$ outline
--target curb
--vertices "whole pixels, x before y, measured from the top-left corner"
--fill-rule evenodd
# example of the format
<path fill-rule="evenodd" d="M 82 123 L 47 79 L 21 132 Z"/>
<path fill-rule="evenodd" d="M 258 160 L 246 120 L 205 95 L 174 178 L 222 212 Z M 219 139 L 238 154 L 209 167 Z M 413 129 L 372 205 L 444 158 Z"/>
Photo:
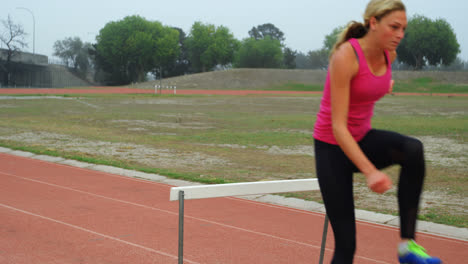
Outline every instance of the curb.
<path fill-rule="evenodd" d="M 0 147 L 0 153 L 40 160 L 60 164 L 103 172 L 128 177 L 138 178 L 162 183 L 175 186 L 181 186 L 200 185 L 202 184 L 182 180 L 172 179 L 159 175 L 130 170 L 104 165 L 99 165 L 56 157 L 44 155 L 38 155 L 29 152 L 14 150 L 8 148 Z M 257 195 L 240 197 L 243 199 L 272 204 L 308 211 L 323 213 L 325 212 L 323 204 L 311 201 L 307 201 L 296 198 L 289 198 L 277 195 L 270 195 Z M 430 234 L 450 238 L 468 241 L 468 228 L 462 228 L 424 221 L 418 221 L 417 226 L 417 232 Z M 356 209 L 356 220 L 399 228 L 399 217 L 391 215 L 382 214 L 364 210 Z"/>

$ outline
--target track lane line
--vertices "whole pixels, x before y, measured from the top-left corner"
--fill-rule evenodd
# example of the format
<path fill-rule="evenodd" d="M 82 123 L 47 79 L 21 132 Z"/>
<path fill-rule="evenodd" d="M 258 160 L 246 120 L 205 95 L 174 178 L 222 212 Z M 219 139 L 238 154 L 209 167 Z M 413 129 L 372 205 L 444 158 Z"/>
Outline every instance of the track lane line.
<path fill-rule="evenodd" d="M 305 214 L 324 217 L 324 213 L 320 212 L 308 211 L 302 209 L 292 208 L 280 205 L 266 203 L 258 201 L 246 199 L 239 197 L 225 197 L 226 199 L 239 200 L 247 203 L 251 203 L 267 207 L 269 207 Z M 439 234 L 434 234 L 423 231 L 417 231 L 417 235 L 429 238 L 443 240 L 441 241 L 446 241 L 455 242 L 463 245 L 468 244 L 468 242 L 461 239 L 454 238 L 446 236 Z M 370 221 L 362 220 L 356 220 L 358 225 L 367 226 L 390 231 L 399 231 L 399 227 L 384 224 L 380 223 L 375 223 Z"/>
<path fill-rule="evenodd" d="M 10 206 L 0 203 L 0 206 L 7 209 L 17 212 L 32 216 L 63 225 L 72 228 L 99 236 L 115 241 L 128 245 L 142 249 L 147 251 L 161 255 L 172 258 L 176 260 L 178 259 L 178 256 L 173 255 L 168 253 L 157 250 L 140 245 L 114 237 L 100 233 L 81 227 L 71 224 L 58 220 L 34 213 Z M 200 263 L 189 260 L 184 257 L 184 261 L 194 264 L 200 264 Z"/>

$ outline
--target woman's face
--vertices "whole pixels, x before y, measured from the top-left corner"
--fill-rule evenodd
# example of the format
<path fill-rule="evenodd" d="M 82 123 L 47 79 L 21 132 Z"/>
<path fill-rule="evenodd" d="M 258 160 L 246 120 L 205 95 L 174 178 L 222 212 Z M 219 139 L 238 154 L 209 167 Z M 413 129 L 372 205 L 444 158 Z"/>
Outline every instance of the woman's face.
<path fill-rule="evenodd" d="M 407 25 L 407 19 L 405 11 L 394 11 L 381 18 L 379 21 L 375 20 L 374 29 L 384 49 L 389 51 L 393 51 L 397 49 L 397 47 L 403 38 L 404 36 Z"/>

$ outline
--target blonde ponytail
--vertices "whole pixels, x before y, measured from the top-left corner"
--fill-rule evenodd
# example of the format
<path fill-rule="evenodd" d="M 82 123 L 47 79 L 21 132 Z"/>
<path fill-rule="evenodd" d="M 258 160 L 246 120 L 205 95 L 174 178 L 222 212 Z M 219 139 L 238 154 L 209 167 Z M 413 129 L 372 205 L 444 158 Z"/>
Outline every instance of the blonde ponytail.
<path fill-rule="evenodd" d="M 365 12 L 363 17 L 364 19 L 364 23 L 353 21 L 342 31 L 337 40 L 331 52 L 330 56 L 344 43 L 352 38 L 360 38 L 364 37 L 367 33 L 369 29 L 370 24 L 370 20 L 373 16 L 378 20 L 390 13 L 394 11 L 406 11 L 405 5 L 403 4 L 401 0 L 371 0 L 368 4 Z"/>
<path fill-rule="evenodd" d="M 331 54 L 333 54 L 340 45 L 352 38 L 361 38 L 367 34 L 368 28 L 363 24 L 359 22 L 353 21 L 352 22 L 348 24 L 346 28 L 340 33 L 337 39 L 337 41 L 333 47 Z"/>

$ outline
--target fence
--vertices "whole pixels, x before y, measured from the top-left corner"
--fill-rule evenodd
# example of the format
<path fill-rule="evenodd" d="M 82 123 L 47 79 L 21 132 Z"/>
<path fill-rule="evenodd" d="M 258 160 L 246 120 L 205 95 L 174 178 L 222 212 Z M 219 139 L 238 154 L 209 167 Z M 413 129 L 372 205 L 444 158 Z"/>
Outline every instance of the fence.
<path fill-rule="evenodd" d="M 320 190 L 317 179 L 300 179 L 298 180 L 290 180 L 270 181 L 252 182 L 225 184 L 205 185 L 195 186 L 175 187 L 171 188 L 170 195 L 170 200 L 173 201 L 178 200 L 179 204 L 178 255 L 178 263 L 183 264 L 184 221 L 184 201 L 188 199 L 200 199 L 220 197 L 264 194 L 292 192 Z M 322 264 L 324 255 L 326 240 L 328 225 L 328 217 L 325 215 L 324 227 L 322 237 L 319 263 Z"/>

